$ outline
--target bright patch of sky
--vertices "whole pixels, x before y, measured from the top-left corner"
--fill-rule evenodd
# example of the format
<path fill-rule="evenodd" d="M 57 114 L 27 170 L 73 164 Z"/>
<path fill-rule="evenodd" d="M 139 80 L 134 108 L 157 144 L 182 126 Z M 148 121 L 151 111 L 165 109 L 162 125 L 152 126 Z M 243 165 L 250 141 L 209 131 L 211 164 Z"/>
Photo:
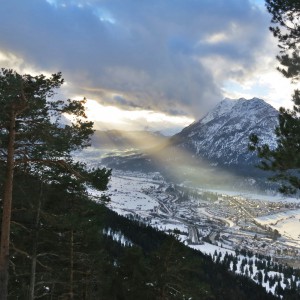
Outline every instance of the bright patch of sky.
<path fill-rule="evenodd" d="M 265 1 L 263 0 L 252 0 L 253 3 L 257 6 L 262 9 L 266 9 L 265 6 Z"/>
<path fill-rule="evenodd" d="M 173 116 L 158 112 L 147 110 L 125 110 L 112 106 L 105 106 L 94 100 L 88 99 L 86 105 L 86 111 L 88 118 L 95 122 L 95 128 L 102 130 L 106 123 L 111 125 L 106 129 L 131 130 L 138 130 L 147 128 L 147 130 L 160 131 L 165 134 L 169 135 L 190 124 L 194 121 L 193 119 L 185 116 Z"/>
<path fill-rule="evenodd" d="M 49 4 L 54 5 L 58 4 L 57 3 L 57 1 L 55 0 L 46 0 Z"/>
<path fill-rule="evenodd" d="M 101 22 L 106 22 L 111 24 L 115 24 L 116 22 L 116 21 L 110 12 L 107 11 L 100 8 L 96 8 L 94 12 L 96 16 L 100 19 Z"/>
<path fill-rule="evenodd" d="M 225 82 L 223 88 L 223 92 L 226 97 L 234 99 L 243 98 L 250 99 L 254 95 L 259 98 L 269 101 L 267 102 L 277 109 L 283 106 L 287 108 L 292 108 L 293 104 L 291 100 L 294 89 L 299 88 L 299 86 L 291 84 L 291 82 L 285 78 L 278 72 L 271 72 L 257 76 L 251 80 L 241 83 L 235 80 L 229 80 Z"/>

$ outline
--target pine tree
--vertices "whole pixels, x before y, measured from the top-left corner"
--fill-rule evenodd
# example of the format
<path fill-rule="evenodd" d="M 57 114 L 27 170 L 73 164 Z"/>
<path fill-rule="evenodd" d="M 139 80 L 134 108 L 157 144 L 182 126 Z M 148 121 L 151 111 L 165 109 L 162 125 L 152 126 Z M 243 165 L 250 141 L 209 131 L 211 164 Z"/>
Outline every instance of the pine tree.
<path fill-rule="evenodd" d="M 49 79 L 42 75 L 34 76 L 27 74 L 21 75 L 12 70 L 1 69 L 0 76 L 0 103 L 1 107 L 0 116 L 0 166 L 7 171 L 2 176 L 1 186 L 3 191 L 2 205 L 3 205 L 1 234 L 0 257 L 0 300 L 7 300 L 8 271 L 11 215 L 15 172 L 40 177 L 43 182 L 60 182 L 64 180 L 84 190 L 84 183 L 88 183 L 101 189 L 106 186 L 110 173 L 105 170 L 87 170 L 84 165 L 73 161 L 71 152 L 89 146 L 89 138 L 93 131 L 93 123 L 86 120 L 84 109 L 85 100 L 79 101 L 69 100 L 65 101 L 52 99 L 56 91 L 63 83 L 61 73 L 53 74 Z M 69 125 L 63 125 L 61 119 L 63 114 L 69 115 L 72 120 Z"/>
<path fill-rule="evenodd" d="M 258 153 L 258 157 L 263 159 L 259 166 L 263 170 L 275 172 L 273 176 L 269 179 L 281 182 L 280 192 L 288 194 L 295 193 L 300 190 L 300 90 L 295 90 L 292 100 L 294 104 L 293 109 L 280 108 L 279 113 L 279 125 L 275 131 L 277 139 L 277 147 L 274 149 L 270 148 L 268 144 L 261 145 L 259 139 L 256 135 L 251 135 L 249 149 Z M 266 5 L 268 10 L 272 16 L 272 23 L 277 24 L 270 29 L 279 42 L 280 54 L 277 58 L 283 67 L 278 70 L 286 77 L 289 78 L 294 82 L 299 82 L 300 76 L 300 48 L 299 44 L 300 34 L 300 26 L 298 21 L 300 14 L 300 2 L 293 0 L 266 0 Z"/>
<path fill-rule="evenodd" d="M 299 1 L 293 0 L 266 0 L 266 6 L 269 12 L 272 16 L 272 24 L 277 24 L 280 26 L 270 27 L 270 29 L 274 36 L 278 39 L 280 51 L 280 55 L 276 57 L 284 68 L 278 68 L 287 78 L 292 78 L 292 80 L 297 81 L 300 79 L 300 64 L 299 47 L 300 25 L 298 21 L 300 13 L 300 5 Z"/>
<path fill-rule="evenodd" d="M 258 271 L 257 274 L 257 279 L 259 284 L 261 285 L 263 281 L 263 275 L 261 271 Z"/>
<path fill-rule="evenodd" d="M 12 216 L 11 245 L 11 265 L 16 267 L 11 268 L 10 281 L 10 298 L 15 299 L 22 296 L 29 300 L 49 296 L 54 298 L 65 297 L 77 299 L 90 299 L 101 298 L 97 293 L 101 284 L 103 255 L 101 250 L 103 239 L 100 233 L 103 227 L 103 206 L 89 199 L 89 195 L 79 190 L 71 192 L 65 189 L 65 184 L 48 184 L 42 183 L 43 189 L 39 194 L 41 179 L 22 174 L 16 176 L 14 182 L 14 198 Z"/>

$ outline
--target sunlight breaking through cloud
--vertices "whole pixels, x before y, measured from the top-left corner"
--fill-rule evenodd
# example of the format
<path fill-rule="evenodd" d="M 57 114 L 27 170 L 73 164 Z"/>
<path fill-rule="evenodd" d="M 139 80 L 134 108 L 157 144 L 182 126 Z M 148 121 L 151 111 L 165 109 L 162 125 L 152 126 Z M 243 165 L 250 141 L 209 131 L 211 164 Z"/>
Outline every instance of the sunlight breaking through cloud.
<path fill-rule="evenodd" d="M 174 127 L 181 128 L 187 126 L 193 122 L 194 120 L 185 116 L 172 116 L 162 113 L 146 110 L 123 110 L 117 107 L 111 106 L 105 106 L 101 104 L 94 100 L 88 99 L 86 106 L 86 112 L 89 119 L 94 122 L 97 129 L 101 129 L 101 123 L 110 123 L 110 129 L 136 130 L 140 127 L 132 125 L 132 121 L 134 121 L 134 124 L 144 124 L 144 127 L 148 127 L 150 129 L 162 129 L 170 127 Z"/>

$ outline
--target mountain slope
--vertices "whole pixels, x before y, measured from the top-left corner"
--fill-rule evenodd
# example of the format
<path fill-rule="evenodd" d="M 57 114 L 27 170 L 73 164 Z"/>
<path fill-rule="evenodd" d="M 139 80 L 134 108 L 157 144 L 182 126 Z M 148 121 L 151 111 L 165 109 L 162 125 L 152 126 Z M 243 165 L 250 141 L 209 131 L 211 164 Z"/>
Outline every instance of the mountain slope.
<path fill-rule="evenodd" d="M 210 257 L 187 247 L 174 236 L 165 234 L 145 224 L 130 220 L 121 216 L 83 194 L 72 197 L 57 184 L 43 182 L 43 188 L 41 193 L 41 180 L 35 177 L 18 174 L 15 181 L 12 222 L 12 248 L 10 254 L 9 299 L 27 299 L 30 281 L 33 275 L 37 283 L 34 293 L 34 299 L 70 299 L 67 295 L 74 294 L 73 300 L 84 299 L 88 300 L 103 299 L 107 300 L 160 299 L 203 299 L 207 300 L 220 299 L 260 300 L 277 299 L 248 278 L 228 272 L 223 264 L 215 264 Z M 43 203 L 40 216 L 36 216 L 41 194 Z M 41 226 L 36 229 L 34 221 L 38 217 Z M 34 272 L 31 268 L 35 256 L 37 263 Z M 121 237 L 125 237 L 128 242 L 122 242 Z"/>
<path fill-rule="evenodd" d="M 240 189 L 259 188 L 264 189 L 277 189 L 276 185 L 270 183 L 266 178 L 271 175 L 255 167 L 260 162 L 256 154 L 248 150 L 249 136 L 253 133 L 258 135 L 263 143 L 267 143 L 272 147 L 276 147 L 276 139 L 274 130 L 278 123 L 278 111 L 270 105 L 258 98 L 247 100 L 242 98 L 237 100 L 226 99 L 221 102 L 201 119 L 187 127 L 159 147 L 154 148 L 150 151 L 126 156 L 108 156 L 102 160 L 103 164 L 114 169 L 148 172 L 160 171 L 163 176 L 171 181 L 179 183 L 185 181 L 199 185 Z"/>
<path fill-rule="evenodd" d="M 225 166 L 248 165 L 252 165 L 257 162 L 257 158 L 255 154 L 248 151 L 249 135 L 253 133 L 257 134 L 263 142 L 268 143 L 272 147 L 276 147 L 276 139 L 274 133 L 274 129 L 277 125 L 278 113 L 276 109 L 262 100 L 257 98 L 249 100 L 242 98 L 237 100 L 226 99 L 222 101 L 211 111 L 200 120 L 183 129 L 180 133 L 172 137 L 172 145 L 178 147 L 185 149 L 197 156 L 208 160 L 212 163 Z"/>

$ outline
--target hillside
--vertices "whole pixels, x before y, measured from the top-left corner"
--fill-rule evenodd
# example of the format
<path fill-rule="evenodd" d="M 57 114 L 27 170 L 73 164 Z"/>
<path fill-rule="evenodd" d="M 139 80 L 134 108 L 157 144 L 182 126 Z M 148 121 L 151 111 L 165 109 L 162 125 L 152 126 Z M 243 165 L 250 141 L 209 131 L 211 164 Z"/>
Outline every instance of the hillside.
<path fill-rule="evenodd" d="M 67 299 L 71 292 L 73 299 L 129 299 L 242 299 L 276 299 L 262 288 L 243 276 L 237 276 L 227 271 L 225 266 L 213 263 L 211 258 L 185 246 L 173 236 L 167 235 L 141 223 L 124 218 L 109 210 L 104 206 L 86 198 L 74 198 L 71 202 L 67 194 L 57 186 L 43 185 L 43 200 L 40 209 L 37 202 L 32 202 L 32 196 L 39 188 L 39 179 L 20 176 L 16 181 L 12 238 L 10 289 L 10 299 L 24 299 L 28 294 L 29 284 L 32 274 L 32 262 L 37 259 L 36 269 L 34 274 L 36 285 L 35 297 L 42 299 Z M 31 221 L 36 215 L 41 208 L 40 223 L 38 227 Z"/>

